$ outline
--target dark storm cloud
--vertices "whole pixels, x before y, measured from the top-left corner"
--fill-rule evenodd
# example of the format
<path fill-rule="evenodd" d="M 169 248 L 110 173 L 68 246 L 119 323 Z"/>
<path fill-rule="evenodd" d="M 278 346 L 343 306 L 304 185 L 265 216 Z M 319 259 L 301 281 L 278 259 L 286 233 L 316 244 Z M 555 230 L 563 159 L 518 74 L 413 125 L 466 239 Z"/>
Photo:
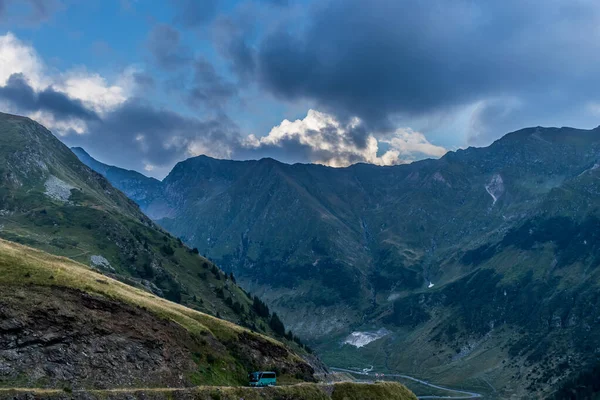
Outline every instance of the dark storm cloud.
<path fill-rule="evenodd" d="M 256 59 L 255 50 L 250 42 L 254 35 L 254 24 L 258 17 L 247 10 L 245 14 L 232 16 L 221 16 L 215 21 L 214 28 L 214 41 L 221 55 L 230 61 L 234 73 L 239 77 L 241 81 L 246 82 L 250 80 L 254 77 L 256 68 Z"/>
<path fill-rule="evenodd" d="M 237 96 L 237 89 L 236 85 L 230 82 L 226 81 L 223 77 L 218 74 L 213 65 L 204 58 L 200 58 L 194 62 L 194 72 L 193 85 L 189 94 L 189 100 L 193 106 L 203 106 L 211 109 L 220 110 L 233 98 Z"/>
<path fill-rule="evenodd" d="M 191 50 L 181 43 L 180 32 L 169 25 L 165 24 L 157 24 L 151 31 L 147 40 L 147 47 L 150 52 L 153 61 L 161 68 L 167 70 L 173 70 L 189 64 L 193 58 Z"/>
<path fill-rule="evenodd" d="M 93 111 L 87 108 L 81 101 L 74 99 L 63 93 L 55 91 L 51 86 L 37 93 L 28 83 L 23 74 L 12 74 L 7 81 L 5 86 L 0 87 L 0 98 L 15 107 L 22 112 L 30 112 L 43 111 L 52 113 L 54 117 L 60 120 L 64 120 L 74 118 L 89 121 L 98 120 L 98 115 Z"/>
<path fill-rule="evenodd" d="M 159 167 L 170 167 L 177 162 L 193 155 L 190 151 L 196 145 L 211 150 L 213 155 L 226 154 L 231 143 L 236 141 L 238 136 L 238 127 L 225 116 L 219 115 L 214 118 L 204 120 L 185 116 L 175 112 L 155 107 L 135 99 L 126 102 L 115 110 L 105 115 L 101 120 L 88 124 L 88 133 L 81 135 L 72 135 L 65 139 L 71 145 L 91 149 L 104 161 L 143 172 L 144 163 Z M 115 143 L 119 143 L 119 150 L 115 152 Z"/>
<path fill-rule="evenodd" d="M 164 81 L 165 90 L 181 97 L 192 107 L 196 109 L 200 107 L 209 110 L 222 111 L 229 101 L 238 96 L 238 88 L 236 83 L 229 81 L 219 74 L 211 62 L 203 56 L 198 56 L 189 48 L 182 44 L 180 32 L 172 26 L 165 24 L 155 26 L 149 35 L 147 42 L 147 46 L 156 65 L 169 73 Z M 144 76 L 151 79 L 150 75 Z"/>
<path fill-rule="evenodd" d="M 255 71 L 262 86 L 283 99 L 308 99 L 319 102 L 320 108 L 333 112 L 340 117 L 359 116 L 372 128 L 389 127 L 390 117 L 421 117 L 496 97 L 517 97 L 525 103 L 546 95 L 563 95 L 580 104 L 595 97 L 600 84 L 596 69 L 600 66 L 600 37 L 597 27 L 600 21 L 600 3 L 582 0 L 551 0 L 544 2 L 529 0 L 483 1 L 409 0 L 374 0 L 367 3 L 360 0 L 333 0 L 317 3 L 309 19 L 301 24 L 289 24 L 269 34 L 259 42 L 256 62 L 235 63 L 249 73 Z M 234 61 L 237 57 L 251 59 L 246 46 L 229 46 Z"/>
<path fill-rule="evenodd" d="M 134 81 L 136 85 L 142 89 L 151 89 L 155 87 L 155 81 L 152 75 L 149 74 L 145 72 L 134 72 L 132 75 Z"/>

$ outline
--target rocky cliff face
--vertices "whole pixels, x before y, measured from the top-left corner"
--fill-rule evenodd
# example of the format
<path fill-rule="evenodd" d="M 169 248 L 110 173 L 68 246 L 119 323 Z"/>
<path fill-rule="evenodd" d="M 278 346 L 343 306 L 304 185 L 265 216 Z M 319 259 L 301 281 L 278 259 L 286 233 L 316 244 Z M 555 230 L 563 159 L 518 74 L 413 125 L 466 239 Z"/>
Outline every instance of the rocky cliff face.
<path fill-rule="evenodd" d="M 230 323 L 165 300 L 102 275 L 80 264 L 27 247 L 0 240 L 0 387 L 17 388 L 25 387 L 40 388 L 95 389 L 185 387 L 200 385 L 241 385 L 247 383 L 247 372 L 253 370 L 276 369 L 281 379 L 293 382 L 314 381 L 313 368 L 289 348 L 277 341 Z"/>
<path fill-rule="evenodd" d="M 200 377 L 198 364 L 205 364 L 205 368 L 215 368 L 229 351 L 244 360 L 247 368 L 276 367 L 281 374 L 312 381 L 312 369 L 307 363 L 289 362 L 287 349 L 245 333 L 235 341 L 221 342 L 211 335 L 197 337 L 175 322 L 162 319 L 150 312 L 105 297 L 65 288 L 32 287 L 15 291 L 15 287 L 0 286 L 0 300 L 2 320 L 0 324 L 0 358 L 2 365 L 2 381 L 6 387 L 10 381 L 16 382 L 25 387 L 51 387 L 79 389 L 109 389 L 121 387 L 187 387 L 210 382 L 210 377 Z M 230 374 L 230 384 L 244 384 L 244 375 L 240 376 L 234 365 L 229 365 L 221 383 L 225 384 Z"/>
<path fill-rule="evenodd" d="M 30 288 L 26 291 L 4 286 L 0 288 L 0 298 L 2 322 L 0 326 L 0 339 L 3 382 L 22 379 L 24 386 L 37 386 L 103 389 L 128 386 L 138 383 L 142 387 L 155 386 L 164 387 L 190 384 L 189 380 L 196 367 L 192 359 L 194 341 L 182 327 L 170 322 L 161 320 L 150 313 L 112 300 L 78 291 L 53 288 Z"/>

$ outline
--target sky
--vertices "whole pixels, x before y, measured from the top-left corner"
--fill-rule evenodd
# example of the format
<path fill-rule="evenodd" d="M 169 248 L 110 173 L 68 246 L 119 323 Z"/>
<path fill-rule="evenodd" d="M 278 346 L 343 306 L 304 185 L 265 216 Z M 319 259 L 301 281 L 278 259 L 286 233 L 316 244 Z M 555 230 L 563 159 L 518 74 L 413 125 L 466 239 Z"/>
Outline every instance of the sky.
<path fill-rule="evenodd" d="M 443 156 L 448 151 L 471 146 L 485 146 L 509 132 L 529 126 L 569 126 L 594 129 L 600 122 L 600 1 L 589 0 L 261 0 L 0 0 L 0 111 L 25 115 L 43 124 L 69 146 L 80 146 L 102 162 L 138 171 L 161 179 L 179 161 L 202 154 L 223 159 L 254 159 L 269 157 L 288 163 L 318 163 L 340 168 L 357 162 L 390 165 Z"/>

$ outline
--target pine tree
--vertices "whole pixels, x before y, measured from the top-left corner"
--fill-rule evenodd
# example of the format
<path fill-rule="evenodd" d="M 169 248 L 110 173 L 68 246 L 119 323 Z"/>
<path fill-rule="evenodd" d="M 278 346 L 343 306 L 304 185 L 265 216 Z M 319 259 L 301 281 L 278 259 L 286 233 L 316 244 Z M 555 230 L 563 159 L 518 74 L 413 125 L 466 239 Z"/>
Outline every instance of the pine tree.
<path fill-rule="evenodd" d="M 273 313 L 270 320 L 269 325 L 274 332 L 278 335 L 280 336 L 284 336 L 286 332 L 285 327 L 283 323 L 277 315 L 276 313 Z"/>
<path fill-rule="evenodd" d="M 253 303 L 253 307 L 256 313 L 261 317 L 268 318 L 270 314 L 269 307 L 256 296 L 254 296 Z"/>

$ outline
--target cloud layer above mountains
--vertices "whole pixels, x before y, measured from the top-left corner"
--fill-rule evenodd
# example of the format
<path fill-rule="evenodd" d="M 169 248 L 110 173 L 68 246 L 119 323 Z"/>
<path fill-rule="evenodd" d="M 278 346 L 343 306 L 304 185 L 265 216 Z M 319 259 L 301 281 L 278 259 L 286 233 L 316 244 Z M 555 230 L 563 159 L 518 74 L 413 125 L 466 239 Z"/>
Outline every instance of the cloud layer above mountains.
<path fill-rule="evenodd" d="M 447 148 L 486 144 L 509 131 L 532 125 L 570 125 L 593 128 L 600 119 L 600 79 L 597 74 L 600 62 L 600 3 L 589 0 L 546 0 L 468 1 L 373 0 L 367 3 L 357 0 L 242 0 L 238 2 L 170 0 L 160 11 L 171 10 L 170 16 L 154 15 L 138 28 L 146 29 L 137 49 L 139 62 L 124 63 L 116 73 L 97 72 L 85 66 L 62 68 L 49 67 L 34 46 L 9 32 L 0 36 L 0 105 L 3 110 L 29 115 L 54 130 L 69 144 L 81 145 L 101 160 L 161 176 L 180 159 L 199 154 L 225 158 L 273 157 L 286 162 L 317 162 L 337 167 L 359 162 L 387 165 L 443 155 Z M 67 2 L 55 1 L 42 9 L 33 1 L 18 4 L 30 23 L 46 24 L 54 13 L 70 11 Z M 17 2 L 0 0 L 0 21 L 6 21 Z M 153 12 L 138 2 L 121 2 L 140 14 Z"/>
<path fill-rule="evenodd" d="M 266 89 L 283 99 L 313 99 L 320 109 L 342 116 L 362 118 L 372 129 L 393 127 L 397 120 L 405 121 L 438 113 L 454 113 L 477 104 L 471 136 L 475 137 L 497 129 L 496 136 L 511 126 L 510 121 L 522 124 L 548 121 L 556 112 L 568 122 L 576 120 L 574 110 L 597 98 L 600 81 L 596 72 L 600 62 L 600 3 L 587 0 L 550 0 L 466 1 L 373 0 L 366 4 L 359 0 L 331 0 L 315 6 L 302 29 L 285 24 L 264 36 L 254 52 L 257 78 Z"/>
<path fill-rule="evenodd" d="M 272 157 L 289 162 L 315 162 L 338 167 L 360 162 L 389 165 L 412 161 L 416 157 L 438 157 L 446 153 L 444 148 L 430 144 L 423 134 L 406 129 L 390 133 L 384 138 L 378 138 L 364 131 L 362 121 L 357 118 L 346 124 L 339 121 L 335 116 L 311 110 L 304 119 L 292 122 L 285 120 L 264 136 L 244 135 L 239 128 L 226 114 L 219 112 L 212 117 L 202 119 L 183 115 L 165 108 L 157 107 L 142 99 L 137 93 L 139 86 L 135 69 L 126 71 L 111 83 L 100 75 L 81 71 L 68 71 L 55 75 L 48 74 L 46 66 L 33 49 L 11 34 L 0 37 L 0 52 L 5 62 L 0 69 L 0 102 L 7 111 L 27 114 L 52 129 L 69 144 L 85 147 L 95 154 L 116 156 L 103 158 L 107 161 L 158 176 L 166 174 L 173 163 L 185 158 L 202 154 L 220 158 L 234 158 L 238 159 Z M 221 109 L 228 98 L 235 96 L 236 86 L 223 81 L 210 63 L 198 58 L 194 63 L 195 72 L 190 101 L 201 102 L 214 109 Z"/>

